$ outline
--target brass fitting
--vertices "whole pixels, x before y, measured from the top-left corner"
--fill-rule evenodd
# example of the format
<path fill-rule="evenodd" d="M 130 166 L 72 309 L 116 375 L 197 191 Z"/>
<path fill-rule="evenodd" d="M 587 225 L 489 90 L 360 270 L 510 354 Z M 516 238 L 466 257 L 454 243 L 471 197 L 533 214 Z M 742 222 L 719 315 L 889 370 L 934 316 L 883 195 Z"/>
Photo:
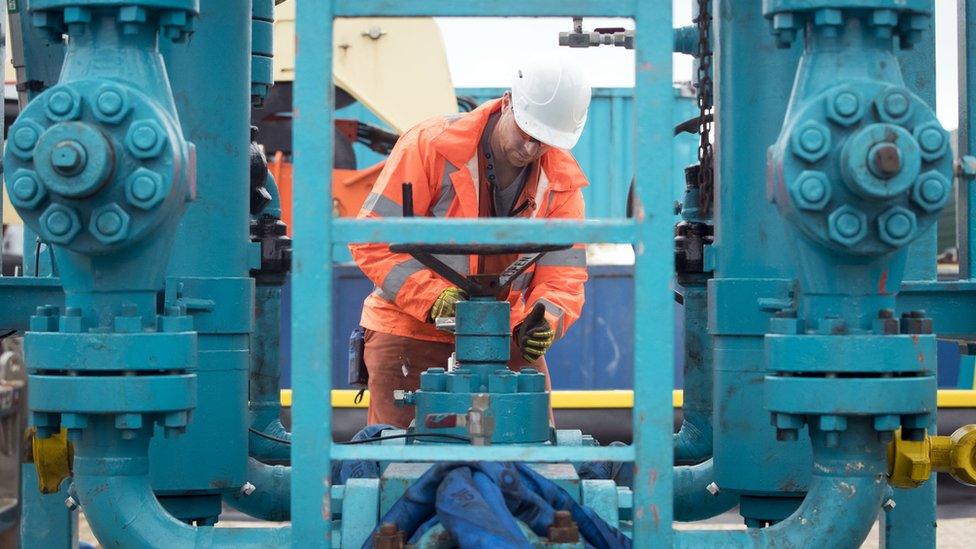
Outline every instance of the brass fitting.
<path fill-rule="evenodd" d="M 66 430 L 64 428 L 50 437 L 42 439 L 37 437 L 35 430 L 32 426 L 27 433 L 30 450 L 30 460 L 34 463 L 38 479 L 38 487 L 41 493 L 46 494 L 57 493 L 60 489 L 61 483 L 72 475 L 73 445 L 67 438 Z"/>
<path fill-rule="evenodd" d="M 899 488 L 916 488 L 929 479 L 933 471 L 947 473 L 964 485 L 976 486 L 976 424 L 969 424 L 958 429 L 950 436 L 926 436 L 920 441 L 902 440 L 901 431 L 896 431 L 894 439 L 888 448 L 889 484 Z"/>

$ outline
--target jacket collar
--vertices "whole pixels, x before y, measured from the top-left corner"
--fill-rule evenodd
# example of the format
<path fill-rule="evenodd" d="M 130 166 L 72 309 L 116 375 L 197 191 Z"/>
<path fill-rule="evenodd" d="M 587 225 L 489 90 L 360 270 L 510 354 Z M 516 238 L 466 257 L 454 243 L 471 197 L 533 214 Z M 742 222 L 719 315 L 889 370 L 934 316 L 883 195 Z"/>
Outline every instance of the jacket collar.
<path fill-rule="evenodd" d="M 497 98 L 486 102 L 473 111 L 464 115 L 446 126 L 432 141 L 433 148 L 453 165 L 460 169 L 476 156 L 481 137 L 492 114 L 502 109 L 502 98 Z M 540 158 L 540 166 L 548 177 L 550 190 L 567 191 L 585 187 L 587 183 L 575 160 L 568 151 L 552 148 Z"/>

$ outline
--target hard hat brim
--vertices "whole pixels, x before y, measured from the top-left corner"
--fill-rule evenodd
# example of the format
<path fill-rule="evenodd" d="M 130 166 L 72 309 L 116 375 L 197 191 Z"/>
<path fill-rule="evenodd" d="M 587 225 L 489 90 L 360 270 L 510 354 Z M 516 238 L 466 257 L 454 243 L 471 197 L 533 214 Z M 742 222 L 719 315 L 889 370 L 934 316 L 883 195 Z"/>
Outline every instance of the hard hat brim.
<path fill-rule="evenodd" d="M 585 126 L 586 114 L 579 123 L 577 130 L 573 132 L 569 132 L 559 131 L 538 122 L 530 117 L 524 116 L 519 109 L 512 109 L 516 123 L 520 129 L 533 138 L 546 145 L 565 150 L 570 150 L 577 144 Z"/>

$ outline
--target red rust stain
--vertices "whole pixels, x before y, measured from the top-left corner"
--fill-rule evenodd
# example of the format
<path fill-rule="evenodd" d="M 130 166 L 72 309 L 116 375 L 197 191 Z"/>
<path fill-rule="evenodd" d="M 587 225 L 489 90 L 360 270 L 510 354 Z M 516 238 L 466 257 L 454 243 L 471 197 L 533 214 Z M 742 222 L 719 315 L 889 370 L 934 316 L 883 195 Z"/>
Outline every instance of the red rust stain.
<path fill-rule="evenodd" d="M 925 361 L 924 353 L 922 353 L 920 352 L 917 357 L 917 359 L 920 365 L 924 365 Z"/>
<path fill-rule="evenodd" d="M 888 278 L 888 270 L 889 269 L 885 268 L 882 273 L 879 282 L 879 293 L 884 294 L 888 294 L 886 287 L 887 282 Z"/>
<path fill-rule="evenodd" d="M 655 527 L 659 527 L 660 523 L 660 518 L 658 509 L 656 505 L 652 504 L 650 506 L 650 510 L 653 516 L 654 521 L 655 523 Z"/>
<path fill-rule="evenodd" d="M 657 469 L 654 469 L 650 470 L 649 475 L 650 485 L 653 487 L 656 483 L 658 479 L 658 472 L 655 470 Z"/>
<path fill-rule="evenodd" d="M 912 336 L 913 345 L 914 344 L 917 346 L 919 343 L 919 335 L 915 334 Z"/>
<path fill-rule="evenodd" d="M 635 511 L 635 518 L 640 519 L 642 519 L 644 514 L 643 509 L 643 508 L 638 507 Z"/>
<path fill-rule="evenodd" d="M 639 65 L 638 70 L 642 72 L 648 72 L 653 70 L 653 64 L 649 62 L 645 61 Z"/>

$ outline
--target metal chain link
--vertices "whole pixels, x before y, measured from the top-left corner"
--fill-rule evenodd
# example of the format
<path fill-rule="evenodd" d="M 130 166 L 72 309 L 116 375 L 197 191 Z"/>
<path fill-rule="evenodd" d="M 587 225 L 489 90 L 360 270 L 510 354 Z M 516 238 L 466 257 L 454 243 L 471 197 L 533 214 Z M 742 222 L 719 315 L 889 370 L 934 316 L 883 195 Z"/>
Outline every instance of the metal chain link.
<path fill-rule="evenodd" d="M 700 141 L 698 151 L 698 158 L 700 166 L 699 175 L 699 184 L 701 200 L 700 206 L 703 212 L 707 214 L 711 211 L 714 175 L 714 153 L 710 138 L 712 127 L 713 91 L 712 72 L 711 28 L 712 18 L 710 10 L 711 0 L 698 0 L 699 13 L 696 22 L 699 33 L 699 38 L 697 56 L 698 65 L 697 74 L 697 101 L 699 109 L 699 129 Z"/>

